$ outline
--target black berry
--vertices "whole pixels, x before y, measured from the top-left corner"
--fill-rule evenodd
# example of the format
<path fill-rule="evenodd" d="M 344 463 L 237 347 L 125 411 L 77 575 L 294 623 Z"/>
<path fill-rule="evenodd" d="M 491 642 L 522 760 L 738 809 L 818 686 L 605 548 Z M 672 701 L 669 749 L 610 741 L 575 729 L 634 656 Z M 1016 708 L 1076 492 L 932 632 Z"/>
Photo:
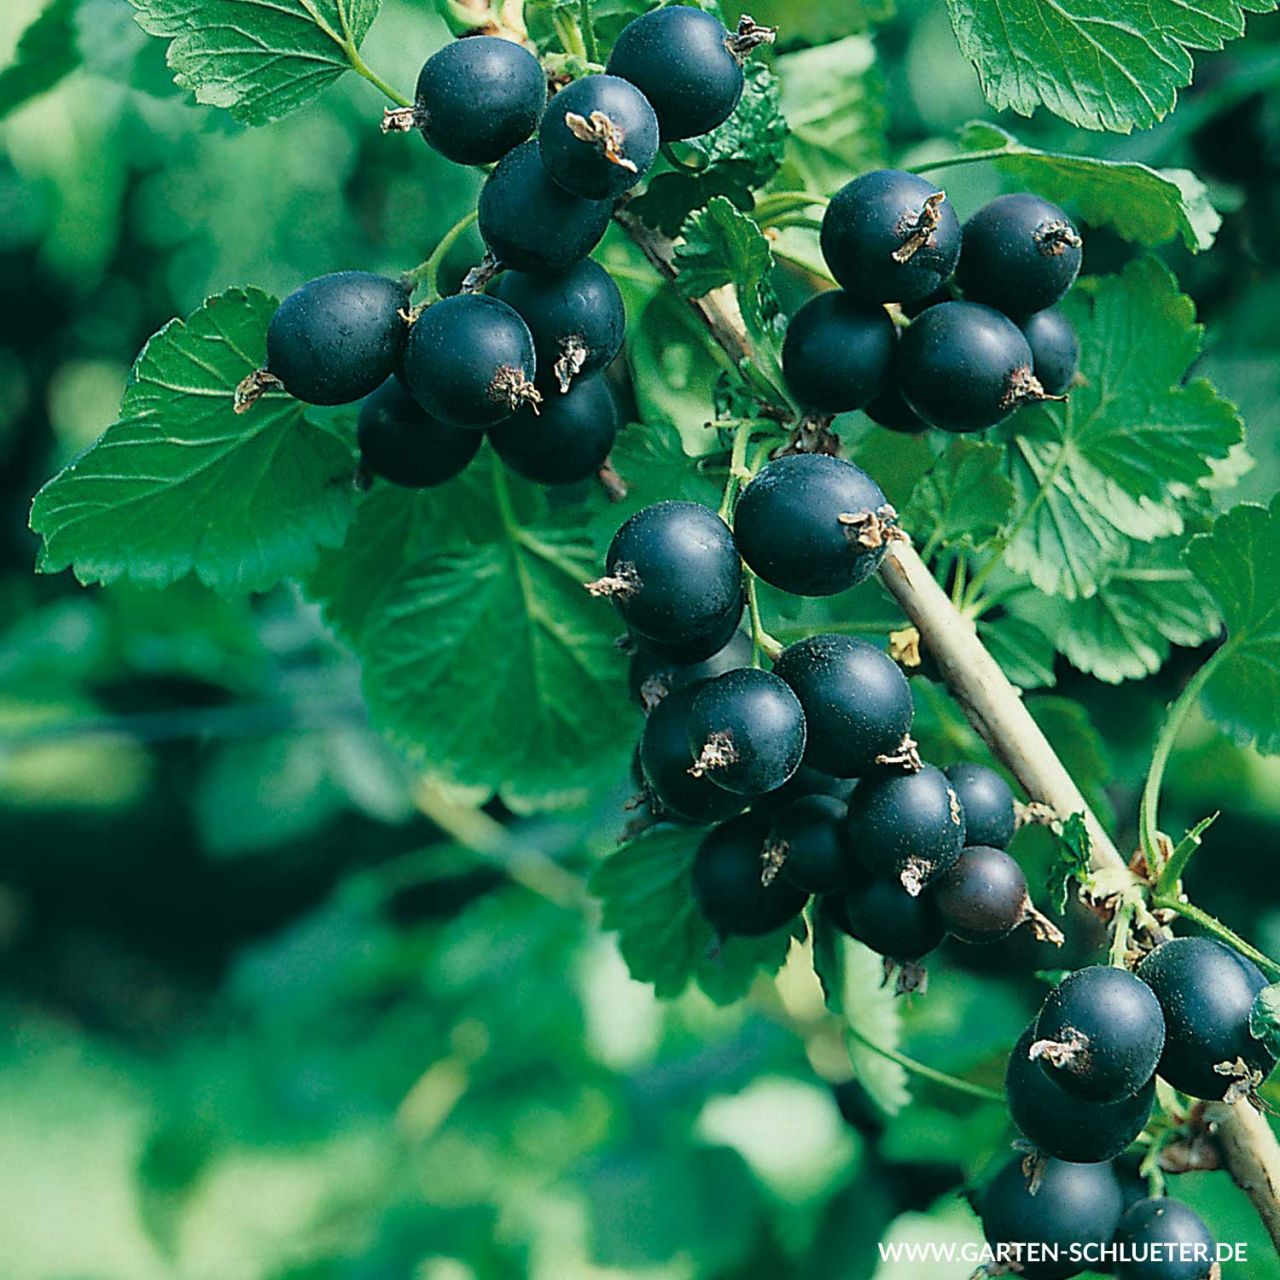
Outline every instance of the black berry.
<path fill-rule="evenodd" d="M 910 895 L 897 881 L 855 873 L 852 886 L 845 894 L 828 895 L 825 899 L 831 919 L 848 934 L 885 958 L 904 964 L 915 964 L 941 943 L 947 933 L 930 894 Z"/>
<path fill-rule="evenodd" d="M 821 454 L 792 454 L 769 462 L 743 491 L 734 516 L 734 537 L 744 560 L 766 582 L 796 595 L 819 596 L 836 594 L 862 582 L 876 570 L 885 553 L 884 534 L 892 512 L 877 484 L 853 463 Z"/>
<path fill-rule="evenodd" d="M 750 637 L 745 631 L 735 630 L 727 644 L 705 659 L 691 663 L 677 663 L 656 654 L 640 641 L 635 643 L 629 666 L 629 683 L 632 696 L 647 710 L 652 709 L 671 691 L 700 683 L 731 670 L 751 665 L 754 648 Z"/>
<path fill-rule="evenodd" d="M 855 784 L 855 779 L 839 778 L 826 774 L 807 765 L 802 762 L 801 766 L 786 784 L 756 801 L 756 809 L 768 808 L 770 812 L 776 813 L 802 797 L 813 795 L 830 796 L 847 804 Z"/>
<path fill-rule="evenodd" d="M 966 838 L 970 844 L 1005 849 L 1016 831 L 1016 819 L 1013 794 L 1006 780 L 996 771 L 975 763 L 961 762 L 947 767 L 944 772 L 960 799 L 965 812 L 966 824 Z"/>
<path fill-rule="evenodd" d="M 1063 297 L 1077 277 L 1081 263 L 1081 239 L 1065 213 L 1057 206 L 1028 192 L 1002 196 L 985 205 L 964 224 L 962 252 L 956 278 L 967 299 L 991 305 L 1012 316 L 1023 317 L 1051 306 Z"/>
<path fill-rule="evenodd" d="M 489 431 L 489 439 L 501 459 L 516 473 L 542 484 L 569 484 L 587 479 L 598 471 L 611 451 L 619 428 L 616 404 L 606 378 L 597 376 L 576 381 L 567 394 L 546 393 L 536 410 L 529 405 Z"/>
<path fill-rule="evenodd" d="M 1114 1242 L 1120 1252 L 1113 1272 L 1118 1280 L 1210 1280 L 1218 1275 L 1216 1241 L 1200 1217 L 1184 1203 L 1170 1197 L 1141 1199 L 1125 1211 L 1115 1234 Z"/>
<path fill-rule="evenodd" d="M 722 650 L 733 640 L 745 611 L 745 600 L 740 600 L 736 609 L 732 609 L 707 630 L 680 636 L 674 640 L 664 641 L 630 632 L 631 643 L 640 645 L 658 661 L 683 665 L 701 662 Z M 595 583 L 591 589 L 599 590 Z"/>
<path fill-rule="evenodd" d="M 863 412 L 876 424 L 894 432 L 909 435 L 919 435 L 927 431 L 929 426 L 907 403 L 903 397 L 898 383 L 895 359 L 888 373 L 880 393 L 863 407 Z"/>
<path fill-rule="evenodd" d="M 835 278 L 851 295 L 866 304 L 894 302 L 909 303 L 933 294 L 955 269 L 961 250 L 961 229 L 953 208 L 934 184 L 921 177 L 896 170 L 880 170 L 858 176 L 835 194 L 824 216 L 821 233 L 821 253 Z"/>
<path fill-rule="evenodd" d="M 963 849 L 955 864 L 933 882 L 933 893 L 939 910 L 951 934 L 961 941 L 976 944 L 992 943 L 1006 936 L 1030 917 L 1031 909 L 1025 875 L 1017 862 L 1003 850 L 983 845 L 971 845 Z"/>
<path fill-rule="evenodd" d="M 796 772 L 804 751 L 806 731 L 804 713 L 792 690 L 775 674 L 752 667 L 726 672 L 698 688 L 689 723 L 689 743 L 700 768 L 716 784 L 739 795 L 758 796 L 780 787 Z"/>
<path fill-rule="evenodd" d="M 808 893 L 825 893 L 843 887 L 847 880 L 849 858 L 846 825 L 847 805 L 831 796 L 811 795 L 797 800 L 776 814 L 765 845 L 766 856 L 772 859 L 786 878 Z"/>
<path fill-rule="evenodd" d="M 1074 329 L 1065 315 L 1056 307 L 1034 313 L 1023 321 L 1020 326 L 1032 353 L 1034 373 L 1047 395 L 1066 395 L 1072 386 L 1079 363 L 1079 345 Z"/>
<path fill-rule="evenodd" d="M 877 395 L 888 371 L 896 342 L 895 327 L 883 307 L 862 305 L 841 290 L 831 290 L 809 300 L 793 315 L 788 326 L 782 352 L 783 371 L 790 392 L 804 409 L 834 415 L 863 407 Z"/>
<path fill-rule="evenodd" d="M 748 813 L 719 825 L 705 836 L 693 860 L 692 879 L 694 898 L 703 915 L 722 938 L 734 935 L 756 936 L 772 932 L 794 918 L 804 907 L 808 895 L 781 876 L 766 880 L 762 855 L 769 825 L 760 816 Z"/>
<path fill-rule="evenodd" d="M 408 392 L 397 377 L 392 377 L 364 400 L 359 413 L 357 435 L 362 464 L 368 473 L 408 488 L 426 488 L 444 483 L 462 472 L 477 452 L 482 440 L 481 433 L 451 426 L 427 414 Z"/>
<path fill-rule="evenodd" d="M 639 758 L 644 787 L 652 806 L 659 815 L 678 821 L 697 824 L 719 821 L 741 811 L 745 801 L 715 785 L 705 777 L 691 774 L 694 758 L 689 746 L 689 715 L 697 689 L 691 685 L 668 694 L 649 715 L 640 739 Z"/>
<path fill-rule="evenodd" d="M 267 369 L 295 397 L 311 404 L 332 405 L 355 402 L 377 389 L 396 369 L 410 331 L 401 313 L 409 306 L 409 292 L 396 281 L 358 270 L 324 275 L 305 284 L 284 299 L 273 316 L 267 334 Z"/>

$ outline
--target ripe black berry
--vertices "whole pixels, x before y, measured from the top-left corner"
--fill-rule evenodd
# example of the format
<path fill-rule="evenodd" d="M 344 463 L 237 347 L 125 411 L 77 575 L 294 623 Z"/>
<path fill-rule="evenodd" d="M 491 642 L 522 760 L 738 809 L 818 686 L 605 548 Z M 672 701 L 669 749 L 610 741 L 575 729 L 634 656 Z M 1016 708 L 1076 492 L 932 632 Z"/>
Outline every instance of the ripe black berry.
<path fill-rule="evenodd" d="M 716 17 L 702 10 L 678 5 L 646 12 L 626 25 L 617 37 L 606 71 L 637 86 L 652 105 L 660 126 L 662 140 L 667 141 L 699 136 L 720 125 L 733 111 L 741 95 L 744 81 L 742 69 L 730 46 L 731 37 Z"/>
<path fill-rule="evenodd" d="M 780 788 L 757 800 L 755 807 L 760 810 L 766 808 L 776 814 L 800 798 L 811 795 L 830 796 L 847 804 L 849 798 L 856 783 L 854 779 L 837 778 L 807 766 L 802 760 L 801 766 L 787 783 Z"/>
<path fill-rule="evenodd" d="M 1003 850 L 983 845 L 968 845 L 953 866 L 934 881 L 932 890 L 940 912 L 952 935 L 966 943 L 985 944 L 1000 940 L 1033 916 L 1025 876 L 1017 862 Z"/>
<path fill-rule="evenodd" d="M 1073 1163 L 1050 1158 L 1044 1163 L 1034 1195 L 1020 1156 L 1008 1162 L 987 1187 L 981 1201 L 981 1215 L 985 1237 L 996 1253 L 996 1262 L 1020 1262 L 1019 1275 L 1029 1280 L 1064 1280 L 1087 1269 L 1085 1261 L 1072 1259 L 1072 1246 L 1103 1246 L 1110 1242 L 1121 1217 L 1123 1202 L 1120 1186 L 1109 1163 Z"/>
<path fill-rule="evenodd" d="M 1032 1051 L 1047 1075 L 1068 1093 L 1096 1102 L 1108 1102 L 1133 1095 L 1151 1079 L 1159 1062 L 1165 1039 L 1165 1026 L 1161 1006 L 1145 983 L 1124 969 L 1098 965 L 1073 972 L 1046 997 L 1035 1025 L 1036 1041 Z"/>
<path fill-rule="evenodd" d="M 823 901 L 828 904 L 831 919 L 847 933 L 887 959 L 906 964 L 915 964 L 942 942 L 946 931 L 930 894 L 910 895 L 895 881 L 855 873 L 852 887 L 844 894 L 827 895 Z"/>
<path fill-rule="evenodd" d="M 909 892 L 916 893 L 955 864 L 965 841 L 964 808 L 942 772 L 929 764 L 915 772 L 880 770 L 861 779 L 851 798 L 849 808 L 850 835 L 855 852 L 872 874 L 900 881 Z"/>
<path fill-rule="evenodd" d="M 742 668 L 717 677 L 699 688 L 689 720 L 689 744 L 699 768 L 716 784 L 740 795 L 761 795 L 782 786 L 796 771 L 804 751 L 806 731 L 804 713 L 792 690 L 775 674 L 754 668 Z"/>
<path fill-rule="evenodd" d="M 766 857 L 772 860 L 786 878 L 808 893 L 824 893 L 843 887 L 847 880 L 849 856 L 846 827 L 847 805 L 831 796 L 811 795 L 797 800 L 776 814 L 765 845 Z"/>
<path fill-rule="evenodd" d="M 566 394 L 547 393 L 538 408 L 527 407 L 489 431 L 489 438 L 496 452 L 513 471 L 540 484 L 569 484 L 585 480 L 597 472 L 608 456 L 618 432 L 618 416 L 614 397 L 605 378 L 600 376 L 577 380 Z"/>
<path fill-rule="evenodd" d="M 684 665 L 700 662 L 721 651 L 734 638 L 745 611 L 745 600 L 740 600 L 736 609 L 732 609 L 710 629 L 669 641 L 662 641 L 633 632 L 630 636 L 631 642 L 640 645 L 660 661 Z M 598 584 L 590 584 L 592 592 L 601 592 Z"/>
<path fill-rule="evenodd" d="M 808 727 L 807 764 L 830 775 L 848 777 L 860 775 L 900 750 L 912 722 L 913 706 L 909 684 L 898 665 L 877 647 L 857 638 L 833 634 L 814 636 L 788 647 L 775 663 L 774 671 L 792 688 L 805 711 Z"/>
<path fill-rule="evenodd" d="M 503 266 L 526 272 L 551 274 L 563 272 L 590 254 L 607 229 L 612 209 L 610 202 L 585 200 L 566 191 L 547 172 L 541 160 L 537 143 L 530 141 L 509 152 L 487 178 L 479 196 L 478 219 L 479 231 L 490 252 Z"/>
<path fill-rule="evenodd" d="M 961 252 L 961 229 L 953 208 L 934 184 L 921 177 L 896 170 L 881 170 L 864 174 L 844 186 L 833 197 L 824 216 L 821 234 L 822 255 L 835 278 L 851 295 L 866 304 L 894 302 L 909 303 L 932 294 L 954 271 Z"/>
<path fill-rule="evenodd" d="M 267 334 L 267 369 L 294 397 L 314 405 L 348 404 L 376 390 L 396 369 L 410 331 L 401 313 L 409 304 L 409 292 L 396 281 L 358 270 L 324 275 L 305 284 L 285 298 L 273 316 Z"/>
<path fill-rule="evenodd" d="M 652 648 L 659 644 L 667 655 L 682 661 L 699 661 L 726 645 L 742 613 L 743 595 L 741 566 L 732 536 L 719 515 L 707 508 L 691 502 L 663 501 L 644 508 L 629 518 L 613 537 L 606 558 L 606 576 L 588 588 L 595 594 L 609 596 L 628 627 Z"/>
<path fill-rule="evenodd" d="M 454 425 L 479 430 L 502 421 L 527 404 L 537 404 L 542 398 L 533 385 L 536 363 L 532 337 L 520 316 L 502 301 L 480 294 L 461 294 L 441 300 L 423 311 L 412 327 L 404 355 L 403 372 L 410 392 L 429 413 Z"/>
<path fill-rule="evenodd" d="M 1033 372 L 1031 351 L 1019 327 L 997 310 L 972 302 L 946 302 L 924 311 L 901 336 L 896 359 L 898 381 L 905 400 L 918 415 L 935 427 L 958 433 L 978 431 L 998 424 L 1019 406 L 1045 398 Z"/>
<path fill-rule="evenodd" d="M 491 293 L 515 309 L 524 319 L 532 334 L 540 375 L 545 382 L 553 375 L 561 391 L 566 391 L 574 377 L 594 373 L 608 365 L 622 347 L 625 329 L 625 315 L 621 294 L 611 275 L 591 259 L 583 259 L 561 274 L 549 276 L 510 271 L 501 274 Z"/>
<path fill-rule="evenodd" d="M 762 853 L 769 826 L 760 816 L 748 813 L 720 824 L 706 835 L 695 856 L 692 869 L 693 895 L 703 915 L 722 938 L 734 935 L 755 936 L 768 933 L 787 923 L 803 909 L 808 895 L 781 876 L 765 881 Z"/>
<path fill-rule="evenodd" d="M 878 425 L 901 434 L 918 435 L 927 431 L 929 426 L 906 402 L 897 383 L 896 359 L 888 372 L 883 388 L 879 394 L 863 407 L 863 412 Z"/>
<path fill-rule="evenodd" d="M 834 415 L 863 407 L 877 395 L 888 371 L 896 340 L 895 327 L 883 307 L 862 305 L 841 290 L 830 290 L 809 300 L 795 313 L 788 326 L 782 353 L 783 370 L 789 390 L 803 409 Z"/>
<path fill-rule="evenodd" d="M 418 77 L 413 120 L 429 144 L 447 158 L 463 165 L 492 164 L 531 136 L 546 106 L 547 78 L 536 57 L 521 45 L 498 37 L 476 36 L 454 41 L 428 59 Z"/>
<path fill-rule="evenodd" d="M 1141 1199 L 1129 1208 L 1122 1217 L 1113 1239 L 1120 1251 L 1114 1272 L 1118 1280 L 1210 1280 L 1218 1274 L 1216 1264 L 1216 1241 L 1200 1217 L 1185 1203 L 1168 1197 Z"/>
<path fill-rule="evenodd" d="M 876 483 L 854 464 L 821 454 L 792 454 L 768 463 L 745 489 L 738 502 L 734 520 L 734 536 L 743 559 L 766 582 L 794 594 L 810 596 L 832 595 L 861 583 L 876 570 L 885 553 L 884 533 L 893 513 Z"/>
<path fill-rule="evenodd" d="M 1001 196 L 983 207 L 966 222 L 963 231 L 963 251 L 957 271 L 957 280 L 967 299 L 988 304 L 1012 316 L 1024 317 L 1053 305 L 1066 294 L 1078 274 L 1081 263 L 1081 239 L 1063 210 L 1048 201 L 1026 192 Z"/>
<path fill-rule="evenodd" d="M 357 435 L 362 464 L 368 473 L 408 488 L 426 488 L 444 483 L 462 472 L 477 452 L 482 440 L 481 433 L 452 426 L 428 415 L 408 392 L 397 377 L 392 377 L 364 400 L 359 413 Z"/>
<path fill-rule="evenodd" d="M 629 664 L 629 681 L 631 694 L 646 710 L 650 710 L 672 691 L 701 683 L 731 670 L 751 665 L 754 648 L 750 637 L 745 631 L 735 630 L 727 644 L 704 660 L 691 663 L 677 663 L 656 654 L 640 641 L 636 642 Z"/>
<path fill-rule="evenodd" d="M 1065 315 L 1058 308 L 1050 308 L 1033 314 L 1022 322 L 1020 326 L 1032 352 L 1034 373 L 1046 393 L 1052 395 L 1066 395 L 1073 384 L 1079 361 L 1079 345 L 1074 329 Z"/>
<path fill-rule="evenodd" d="M 973 845 L 983 845 L 1005 850 L 1014 835 L 1016 824 L 1013 793 L 1004 778 L 993 770 L 979 764 L 962 762 L 947 767 L 944 771 L 960 799 L 965 812 L 967 841 Z"/>
<path fill-rule="evenodd" d="M 616 199 L 640 181 L 655 161 L 659 144 L 658 122 L 654 110 L 642 92 L 626 80 L 613 75 L 589 75 L 572 83 L 554 95 L 539 132 L 540 155 L 549 174 L 572 194 L 591 200 Z"/>
<path fill-rule="evenodd" d="M 1024 1137 L 1046 1155 L 1071 1162 L 1090 1163 L 1110 1160 L 1122 1153 L 1140 1135 L 1152 1112 L 1155 1089 L 1154 1078 L 1150 1078 L 1136 1093 L 1114 1102 L 1091 1102 L 1068 1093 L 1051 1080 L 1029 1056 L 1034 1037 L 1033 1028 L 1028 1028 L 1016 1044 L 1007 1067 L 1005 1089 L 1011 1116 Z"/>
<path fill-rule="evenodd" d="M 1271 1071 L 1276 1062 L 1263 1044 L 1249 1033 L 1249 1019 L 1254 999 L 1267 982 L 1257 966 L 1223 943 L 1209 938 L 1176 938 L 1147 955 L 1136 973 L 1153 991 L 1164 1013 L 1167 1036 L 1157 1072 L 1174 1087 L 1195 1097 L 1214 1100 L 1223 1098 L 1233 1083 L 1247 1087 Z"/>
<path fill-rule="evenodd" d="M 698 824 L 719 821 L 741 811 L 744 800 L 714 785 L 705 777 L 690 773 L 695 758 L 689 747 L 689 714 L 697 690 L 696 686 L 687 686 L 669 694 L 649 715 L 640 739 L 639 757 L 644 786 L 651 804 L 660 815 L 678 821 Z"/>

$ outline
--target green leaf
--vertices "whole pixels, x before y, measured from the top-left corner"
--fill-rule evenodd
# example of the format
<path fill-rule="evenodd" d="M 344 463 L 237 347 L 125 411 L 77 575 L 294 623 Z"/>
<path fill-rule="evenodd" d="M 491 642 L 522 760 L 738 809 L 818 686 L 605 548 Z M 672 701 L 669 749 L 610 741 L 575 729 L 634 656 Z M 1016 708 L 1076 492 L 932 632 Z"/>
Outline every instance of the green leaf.
<path fill-rule="evenodd" d="M 173 320 L 150 340 L 134 365 L 118 422 L 35 496 L 30 527 L 45 538 L 39 570 L 52 573 L 71 566 L 81 581 L 107 583 L 124 577 L 152 587 L 167 585 L 189 573 L 224 594 L 266 590 L 286 577 L 305 574 L 315 564 L 319 548 L 339 545 L 351 517 L 353 461 L 349 446 L 330 431 L 307 421 L 298 402 L 278 392 L 266 396 L 249 412 L 238 416 L 231 407 L 235 385 L 265 359 L 265 328 L 277 304 L 261 291 L 234 289 L 210 299 L 186 321 Z"/>
<path fill-rule="evenodd" d="M 77 0 L 52 0 L 20 36 L 12 63 L 0 71 L 0 120 L 27 102 L 52 88 L 81 65 L 82 58 L 76 37 L 75 16 Z"/>
<path fill-rule="evenodd" d="M 1027 701 L 1028 709 L 1080 790 L 1086 802 L 1106 827 L 1114 825 L 1114 810 L 1106 790 L 1107 785 L 1115 776 L 1105 743 L 1084 706 L 1064 697 L 1041 695 Z"/>
<path fill-rule="evenodd" d="M 1201 330 L 1195 323 L 1193 302 L 1179 292 L 1173 276 L 1152 257 L 1131 262 L 1119 276 L 1083 278 L 1063 304 L 1080 335 L 1082 384 L 1073 389 L 1066 404 L 1043 405 L 1017 413 L 1004 430 L 1017 503 L 1007 564 L 1028 575 L 1041 590 L 1072 598 L 1093 596 L 1115 566 L 1126 563 L 1129 539 L 1144 541 L 1180 533 L 1184 524 L 1171 489 L 1195 487 L 1212 475 L 1212 460 L 1225 457 L 1242 436 L 1243 426 L 1236 411 L 1203 379 L 1183 380 L 1200 350 Z"/>
<path fill-rule="evenodd" d="M 200 103 L 228 109 L 236 119 L 251 126 L 273 122 L 309 102 L 352 66 L 351 53 L 359 47 L 379 9 L 380 0 L 131 0 L 139 23 L 148 34 L 170 40 L 167 59 L 178 85 L 193 92 Z"/>
<path fill-rule="evenodd" d="M 992 123 L 973 121 L 961 129 L 961 147 L 967 151 L 1002 151 L 1002 155 L 992 161 L 998 170 L 1024 187 L 1066 206 L 1092 227 L 1109 226 L 1125 239 L 1147 246 L 1161 244 L 1179 235 L 1192 253 L 1211 247 L 1222 219 L 1210 201 L 1207 188 L 1195 175 L 1185 170 L 1159 171 L 1137 162 L 1098 159 L 1090 156 L 1046 151 L 1025 145 L 1007 131 Z"/>
<path fill-rule="evenodd" d="M 1280 1057 L 1280 982 L 1266 986 L 1258 993 L 1251 1011 L 1249 1023 L 1250 1034 L 1256 1039 L 1262 1041 L 1273 1057 Z"/>
<path fill-rule="evenodd" d="M 997 618 L 980 620 L 977 627 L 979 637 L 1010 680 L 1022 689 L 1048 687 L 1057 683 L 1054 665 L 1056 653 L 1055 644 L 1035 622 L 1011 613 Z"/>
<path fill-rule="evenodd" d="M 940 545 L 978 549 L 991 542 L 1004 524 L 1013 503 L 1013 486 L 1004 472 L 1005 452 L 1002 447 L 958 439 L 952 441 L 930 471 L 917 483 L 903 512 L 903 526 L 929 547 Z"/>
<path fill-rule="evenodd" d="M 1245 33 L 1245 12 L 1270 12 L 1276 0 L 1149 0 L 1140 9 L 1106 0 L 1080 0 L 1069 7 L 1054 0 L 947 0 L 952 24 L 963 54 L 975 65 L 987 100 L 999 111 L 1008 108 L 1028 116 L 1039 104 L 1079 127 L 1124 132 L 1154 124 L 1174 108 L 1178 90 L 1192 82 L 1192 50 L 1216 50 Z"/>
<path fill-rule="evenodd" d="M 1057 914 L 1062 915 L 1066 909 L 1072 883 L 1084 883 L 1090 873 L 1091 853 L 1091 841 L 1083 815 L 1076 813 L 1067 817 L 1057 838 L 1058 855 L 1050 868 L 1047 886 L 1050 899 Z"/>
<path fill-rule="evenodd" d="M 1276 569 L 1280 562 L 1280 495 L 1267 508 L 1243 503 L 1219 517 L 1208 532 L 1193 539 L 1185 552 L 1186 563 L 1217 604 L 1226 627 L 1227 640 L 1204 689 L 1203 703 L 1217 723 L 1240 744 L 1255 744 L 1260 751 L 1270 754 L 1280 753 L 1280 720 L 1275 713 L 1280 704 L 1280 594 L 1276 590 Z"/>

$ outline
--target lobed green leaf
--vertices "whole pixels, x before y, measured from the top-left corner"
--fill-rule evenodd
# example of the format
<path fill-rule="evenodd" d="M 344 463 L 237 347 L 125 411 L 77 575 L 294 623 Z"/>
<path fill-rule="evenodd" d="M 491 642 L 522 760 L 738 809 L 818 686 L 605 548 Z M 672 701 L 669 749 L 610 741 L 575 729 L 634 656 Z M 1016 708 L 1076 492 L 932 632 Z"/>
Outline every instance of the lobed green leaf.
<path fill-rule="evenodd" d="M 902 514 L 903 525 L 922 545 L 977 549 L 989 544 L 1003 527 L 1013 504 L 1013 487 L 1005 472 L 1004 450 L 998 446 L 961 439 L 952 440 L 932 468 L 915 486 Z"/>

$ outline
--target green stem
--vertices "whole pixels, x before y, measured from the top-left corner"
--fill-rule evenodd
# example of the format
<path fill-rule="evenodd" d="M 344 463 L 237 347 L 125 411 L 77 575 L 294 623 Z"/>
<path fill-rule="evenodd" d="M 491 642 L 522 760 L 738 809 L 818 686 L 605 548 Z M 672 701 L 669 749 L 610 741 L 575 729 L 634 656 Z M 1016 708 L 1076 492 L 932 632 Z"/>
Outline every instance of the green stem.
<path fill-rule="evenodd" d="M 787 214 L 797 213 L 816 206 L 824 208 L 830 203 L 829 196 L 803 191 L 783 191 L 765 194 L 758 199 L 752 211 L 752 217 L 761 227 L 771 225 L 771 219 Z"/>
<path fill-rule="evenodd" d="M 1013 154 L 1006 148 L 994 148 L 977 151 L 968 152 L 921 163 L 907 169 L 907 172 L 922 174 L 936 169 L 960 166 L 1003 158 Z"/>
<path fill-rule="evenodd" d="M 471 225 L 477 220 L 478 211 L 472 210 L 451 227 L 438 242 L 430 256 L 416 267 L 405 273 L 403 279 L 415 290 L 425 284 L 428 303 L 439 299 L 438 276 L 445 257 Z"/>
<path fill-rule="evenodd" d="M 341 43 L 353 70 L 372 84 L 390 100 L 398 106 L 404 108 L 413 107 L 412 100 L 402 95 L 365 63 L 354 43 L 348 40 Z"/>
<path fill-rule="evenodd" d="M 938 1070 L 874 1041 L 854 1026 L 846 1024 L 845 1031 L 853 1039 L 867 1049 L 897 1064 L 910 1073 L 957 1092 L 987 1101 L 1002 1104 L 1006 1101 L 1003 1093 Z"/>
<path fill-rule="evenodd" d="M 1127 968 L 1125 960 L 1128 949 L 1130 930 L 1135 908 L 1134 902 L 1126 898 L 1121 901 L 1115 915 L 1115 929 L 1109 952 L 1109 963 L 1112 967 Z"/>
<path fill-rule="evenodd" d="M 1280 978 L 1280 965 L 1246 941 L 1218 919 L 1202 909 L 1175 896 L 1163 896 L 1157 895 L 1152 898 L 1153 907 L 1171 910 L 1215 936 L 1255 963 L 1272 979 Z"/>
<path fill-rule="evenodd" d="M 586 59 L 592 63 L 598 62 L 598 50 L 591 10 L 590 0 L 579 0 L 580 24 Z"/>
<path fill-rule="evenodd" d="M 746 473 L 746 454 L 751 434 L 752 423 L 746 419 L 735 431 L 728 473 L 719 510 L 720 518 L 729 524 L 740 480 Z"/>
<path fill-rule="evenodd" d="M 762 666 L 762 655 L 774 659 L 781 653 L 783 646 L 764 629 L 761 612 L 759 607 L 756 576 L 749 570 L 744 570 L 746 577 L 746 590 L 751 629 L 753 649 L 752 665 L 758 668 Z"/>
<path fill-rule="evenodd" d="M 585 60 L 587 56 L 586 46 L 576 18 L 568 14 L 552 14 L 553 25 L 565 51 L 569 54 Z"/>

